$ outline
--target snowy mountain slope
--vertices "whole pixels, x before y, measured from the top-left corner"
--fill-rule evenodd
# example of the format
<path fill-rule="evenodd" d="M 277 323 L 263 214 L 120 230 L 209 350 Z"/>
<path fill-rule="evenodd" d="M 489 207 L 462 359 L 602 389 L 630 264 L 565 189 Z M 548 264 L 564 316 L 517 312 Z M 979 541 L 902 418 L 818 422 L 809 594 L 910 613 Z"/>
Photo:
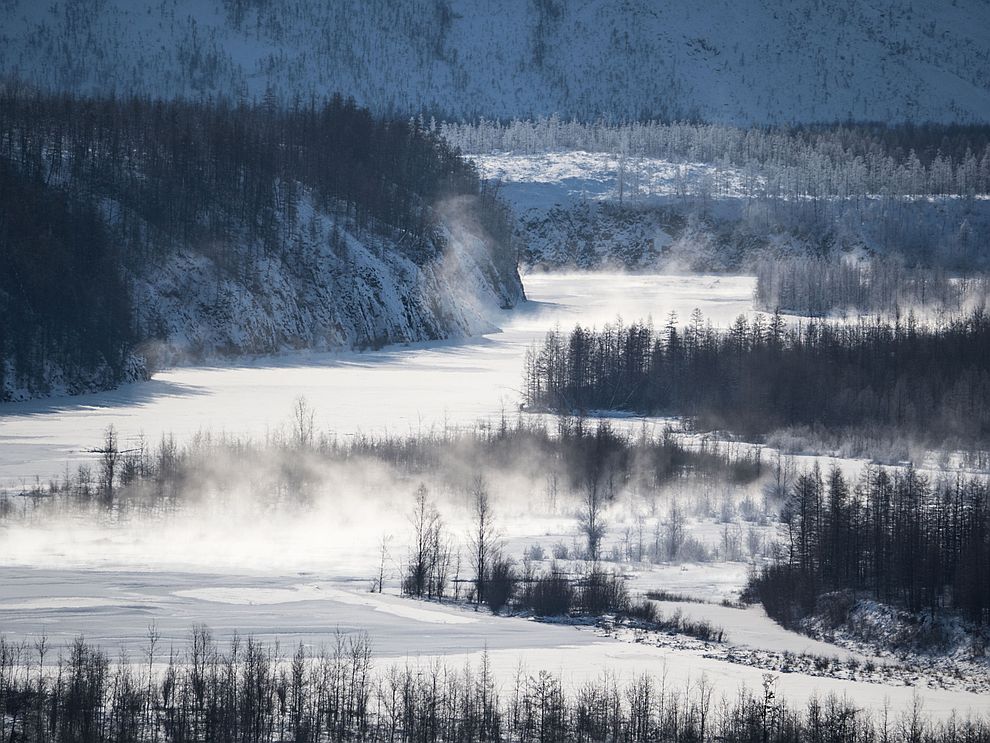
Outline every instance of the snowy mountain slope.
<path fill-rule="evenodd" d="M 475 169 L 437 138 L 403 122 L 378 122 L 367 112 L 336 99 L 321 108 L 290 111 L 264 106 L 230 108 L 206 104 L 76 99 L 11 93 L 0 100 L 0 248 L 6 270 L 0 270 L 0 400 L 108 388 L 142 373 L 135 357 L 143 355 L 151 368 L 180 361 L 298 349 L 327 350 L 459 337 L 493 329 L 489 310 L 510 308 L 523 297 L 509 211 L 479 180 Z"/>
<path fill-rule="evenodd" d="M 0 71 L 55 90 L 137 92 L 163 96 L 261 98 L 269 91 L 287 100 L 340 91 L 378 111 L 432 111 L 452 117 L 507 117 L 549 114 L 585 118 L 693 117 L 738 124 L 841 120 L 990 122 L 990 5 L 984 0 L 940 2 L 892 0 L 714 0 L 710 2 L 634 0 L 508 0 L 496 4 L 472 0 L 340 0 L 330 3 L 313 0 L 7 0 L 0 5 Z"/>

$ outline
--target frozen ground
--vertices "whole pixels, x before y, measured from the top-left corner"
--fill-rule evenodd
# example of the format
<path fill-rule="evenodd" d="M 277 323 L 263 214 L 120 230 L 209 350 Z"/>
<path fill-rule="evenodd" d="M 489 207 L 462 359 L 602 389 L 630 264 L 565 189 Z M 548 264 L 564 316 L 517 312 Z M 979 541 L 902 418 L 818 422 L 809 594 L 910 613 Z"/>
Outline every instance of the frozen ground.
<path fill-rule="evenodd" d="M 195 622 L 205 622 L 221 640 L 236 632 L 282 642 L 283 649 L 301 641 L 316 647 L 329 641 L 334 630 L 368 631 L 380 662 L 424 663 L 441 654 L 454 666 L 488 649 L 494 666 L 507 685 L 519 669 L 559 671 L 570 684 L 610 671 L 626 679 L 648 670 L 678 688 L 706 679 L 720 694 L 735 695 L 743 684 L 758 689 L 766 669 L 731 661 L 725 648 L 716 652 L 681 637 L 654 644 L 631 636 L 604 636 L 601 629 L 541 623 L 367 593 L 376 567 L 376 542 L 384 528 L 399 528 L 407 504 L 355 507 L 353 502 L 342 501 L 305 517 L 305 530 L 297 519 L 216 513 L 154 526 L 126 525 L 98 528 L 81 523 L 31 524 L 0 530 L 0 630 L 9 638 L 28 638 L 44 632 L 58 645 L 81 634 L 111 650 L 141 651 L 149 624 L 155 622 L 167 645 L 182 644 Z M 531 304 L 505 317 L 504 332 L 461 343 L 332 356 L 314 355 L 266 359 L 234 369 L 183 368 L 161 373 L 149 382 L 102 395 L 6 406 L 0 419 L 0 471 L 12 485 L 36 472 L 46 477 L 84 460 L 107 424 L 114 423 L 126 441 L 171 430 L 184 439 L 203 427 L 257 435 L 284 424 L 293 398 L 305 394 L 319 415 L 319 424 L 346 435 L 364 431 L 402 431 L 468 422 L 516 409 L 522 355 L 551 325 L 600 324 L 621 315 L 630 320 L 651 314 L 660 321 L 672 308 L 685 318 L 696 305 L 720 324 L 750 308 L 750 278 L 602 275 L 526 276 Z M 756 609 L 733 609 L 707 604 L 665 605 L 724 625 L 731 645 L 765 658 L 785 651 L 847 657 L 849 652 L 782 630 Z M 745 563 L 721 563 L 632 569 L 634 591 L 658 588 L 715 601 L 733 597 L 745 578 Z M 778 689 L 793 702 L 828 691 L 846 695 L 860 705 L 906 709 L 917 691 L 902 680 L 865 682 L 794 672 L 778 674 Z M 567 536 L 571 517 L 545 515 L 542 520 L 516 518 L 502 523 L 513 555 L 536 540 L 546 547 Z M 917 687 L 928 713 L 990 712 L 990 697 L 957 689 Z"/>

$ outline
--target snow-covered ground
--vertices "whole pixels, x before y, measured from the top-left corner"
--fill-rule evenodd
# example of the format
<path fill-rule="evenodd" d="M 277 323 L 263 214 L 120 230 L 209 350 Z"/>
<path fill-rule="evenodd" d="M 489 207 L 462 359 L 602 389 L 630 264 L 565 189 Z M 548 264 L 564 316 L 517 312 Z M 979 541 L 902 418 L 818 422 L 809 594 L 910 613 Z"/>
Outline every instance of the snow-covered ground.
<path fill-rule="evenodd" d="M 630 636 L 607 634 L 594 627 L 539 622 L 522 618 L 494 617 L 484 611 L 369 593 L 362 583 L 327 581 L 312 575 L 292 575 L 3 568 L 0 584 L 0 625 L 8 638 L 47 636 L 57 646 L 81 635 L 112 650 L 121 649 L 136 657 L 147 647 L 147 629 L 153 622 L 161 637 L 160 647 L 183 646 L 194 623 L 206 621 L 216 639 L 227 641 L 236 633 L 272 642 L 278 640 L 286 652 L 300 642 L 315 648 L 332 643 L 335 631 L 368 633 L 378 664 L 424 664 L 441 657 L 454 668 L 469 660 L 475 664 L 486 649 L 501 683 L 509 685 L 521 668 L 528 674 L 543 670 L 558 673 L 570 687 L 611 673 L 626 682 L 645 672 L 664 678 L 668 688 L 687 689 L 705 679 L 719 696 L 732 697 L 742 688 L 760 689 L 766 669 L 725 659 L 726 652 L 684 639 L 658 645 Z M 900 682 L 866 682 L 798 672 L 775 673 L 777 689 L 786 699 L 800 704 L 813 695 L 838 694 L 861 706 L 880 711 L 886 703 L 894 713 L 909 709 L 919 694 L 927 714 L 990 714 L 990 697 L 961 690 L 917 687 Z M 687 614 L 723 621 L 737 655 L 748 651 L 813 652 L 846 660 L 852 654 L 778 628 L 758 608 L 738 609 L 692 604 L 679 607 Z"/>
<path fill-rule="evenodd" d="M 626 680 L 643 671 L 665 677 L 668 684 L 682 689 L 705 678 L 721 695 L 734 696 L 743 684 L 758 689 L 769 664 L 785 652 L 861 660 L 860 654 L 789 632 L 772 623 L 759 608 L 740 609 L 708 603 L 661 603 L 661 611 L 710 620 L 726 629 L 727 644 L 713 648 L 686 638 L 643 638 L 632 633 L 492 616 L 463 607 L 414 601 L 396 596 L 396 564 L 404 553 L 397 537 L 389 564 L 390 579 L 382 596 L 367 592 L 377 568 L 377 543 L 383 529 L 402 530 L 406 504 L 354 502 L 344 492 L 323 507 L 303 514 L 200 513 L 156 523 L 95 524 L 69 518 L 51 523 L 10 523 L 0 530 L 0 630 L 11 639 L 47 634 L 57 645 L 80 635 L 114 649 L 140 652 L 153 622 L 167 644 L 182 644 L 195 622 L 206 622 L 219 640 L 246 633 L 290 647 L 300 641 L 317 647 L 330 641 L 335 630 L 369 632 L 379 664 L 427 662 L 440 655 L 455 666 L 488 650 L 494 668 L 507 685 L 519 669 L 559 671 L 567 683 L 576 684 L 609 671 Z M 524 278 L 530 303 L 503 317 L 503 332 L 463 342 L 334 355 L 290 355 L 234 368 L 178 368 L 111 393 L 6 406 L 0 419 L 0 465 L 8 483 L 56 473 L 85 459 L 107 424 L 116 424 L 125 442 L 171 430 L 182 440 L 204 427 L 259 436 L 285 423 L 292 400 L 303 393 L 318 413 L 318 423 L 344 434 L 389 431 L 395 433 L 474 421 L 516 409 L 521 361 L 527 347 L 552 325 L 601 324 L 620 314 L 628 320 L 675 311 L 684 318 L 696 305 L 720 324 L 749 309 L 752 282 L 749 278 L 612 275 L 531 275 Z M 919 693 L 927 712 L 940 716 L 956 711 L 990 713 L 990 698 L 954 687 L 907 686 L 902 678 L 837 679 L 797 668 L 778 675 L 777 689 L 794 703 L 831 691 L 873 708 L 907 709 Z M 735 597 L 747 574 L 745 562 L 626 567 L 634 593 L 657 589 L 716 602 Z M 500 524 L 515 557 L 536 541 L 548 551 L 555 542 L 573 539 L 573 517 L 533 504 L 534 517 L 504 513 Z M 691 523 L 690 532 L 702 539 L 716 539 L 719 525 L 704 521 Z M 448 520 L 458 537 L 467 529 L 453 516 Z M 624 524 L 618 514 L 610 541 Z"/>

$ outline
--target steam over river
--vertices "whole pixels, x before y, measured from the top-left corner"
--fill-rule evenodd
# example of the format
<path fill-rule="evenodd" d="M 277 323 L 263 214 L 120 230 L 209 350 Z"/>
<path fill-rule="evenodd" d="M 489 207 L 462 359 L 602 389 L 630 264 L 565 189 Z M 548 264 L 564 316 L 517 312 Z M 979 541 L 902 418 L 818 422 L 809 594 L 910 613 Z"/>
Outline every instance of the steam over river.
<path fill-rule="evenodd" d="M 0 406 L 0 487 L 11 487 L 59 475 L 91 456 L 84 451 L 97 446 L 107 425 L 114 424 L 124 444 L 134 446 L 142 433 L 152 445 L 168 431 L 182 440 L 204 429 L 259 436 L 287 422 L 293 400 L 302 394 L 316 412 L 317 427 L 346 435 L 360 432 L 401 434 L 447 424 L 468 424 L 518 408 L 525 350 L 558 323 L 565 331 L 577 324 L 600 325 L 621 316 L 628 323 L 651 316 L 659 325 L 673 309 L 683 322 L 697 306 L 716 324 L 723 326 L 750 308 L 754 281 L 746 277 L 621 275 L 600 273 L 575 275 L 537 274 L 523 277 L 529 302 L 492 319 L 503 331 L 480 337 L 445 343 L 390 347 L 380 351 L 336 354 L 294 354 L 232 366 L 178 368 L 157 373 L 152 380 L 105 393 Z"/>
<path fill-rule="evenodd" d="M 375 505 L 335 488 L 313 512 L 257 515 L 205 510 L 155 522 L 94 523 L 72 513 L 50 520 L 0 521 L 0 635 L 28 641 L 45 632 L 60 647 L 81 634 L 113 653 L 120 647 L 139 658 L 152 622 L 162 634 L 162 647 L 181 646 L 194 623 L 205 622 L 221 642 L 247 633 L 290 649 L 299 641 L 315 648 L 332 641 L 334 630 L 368 633 L 379 663 L 424 663 L 441 654 L 457 669 L 487 648 L 493 669 L 507 685 L 520 669 L 557 671 L 568 685 L 599 677 L 606 668 L 625 681 L 645 672 L 664 677 L 667 684 L 686 688 L 704 677 L 718 695 L 734 696 L 742 685 L 759 690 L 764 670 L 728 661 L 690 644 L 658 647 L 603 637 L 594 630 L 490 615 L 464 608 L 399 598 L 394 577 L 384 594 L 368 594 L 369 577 L 378 571 L 377 544 L 385 531 L 397 536 L 395 562 L 403 558 L 401 539 L 408 527 L 404 497 Z M 183 441 L 203 429 L 257 437 L 286 424 L 294 398 L 305 396 L 316 413 L 318 426 L 345 436 L 361 432 L 398 434 L 448 425 L 470 424 L 517 410 L 524 352 L 557 323 L 566 331 L 576 323 L 599 326 L 620 316 L 628 322 L 652 316 L 659 325 L 673 309 L 683 321 L 697 306 L 716 324 L 726 326 L 738 313 L 750 311 L 753 281 L 747 277 L 591 275 L 531 275 L 524 279 L 530 303 L 495 318 L 503 331 L 464 341 L 331 355 L 292 355 L 231 367 L 180 368 L 158 373 L 151 381 L 102 394 L 10 405 L 0 408 L 0 487 L 58 475 L 85 462 L 110 423 L 129 446 L 143 434 L 152 445 L 167 431 Z M 817 677 L 796 672 L 779 675 L 778 688 L 792 703 L 826 693 L 845 695 L 861 706 L 907 710 L 918 692 L 930 714 L 990 712 L 990 697 L 965 691 Z M 754 652 L 806 652 L 849 657 L 849 653 L 782 629 L 767 618 L 761 608 L 685 604 L 679 609 L 704 618 L 715 612 L 730 642 Z M 742 585 L 748 567 L 742 562 L 650 566 L 635 576 L 634 588 L 660 587 L 717 599 Z M 572 513 L 514 514 L 502 502 L 499 526 L 514 556 L 533 542 L 572 538 Z M 444 516 L 457 539 L 468 528 L 449 513 Z"/>

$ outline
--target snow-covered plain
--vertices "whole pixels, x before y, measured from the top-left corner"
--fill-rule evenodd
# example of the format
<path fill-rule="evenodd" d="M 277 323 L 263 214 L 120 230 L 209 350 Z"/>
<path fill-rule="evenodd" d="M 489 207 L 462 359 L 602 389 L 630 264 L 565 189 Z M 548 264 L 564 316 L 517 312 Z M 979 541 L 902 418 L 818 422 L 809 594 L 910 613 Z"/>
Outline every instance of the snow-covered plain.
<path fill-rule="evenodd" d="M 659 646 L 606 636 L 594 627 L 546 623 L 520 618 L 494 617 L 484 611 L 368 593 L 366 584 L 327 581 L 308 575 L 219 574 L 160 571 L 153 572 L 4 568 L 0 588 L 0 625 L 8 638 L 35 638 L 43 632 L 57 645 L 81 635 L 111 650 L 122 649 L 135 658 L 147 647 L 147 630 L 153 622 L 165 647 L 183 647 L 194 623 L 206 621 L 214 637 L 225 642 L 236 633 L 279 643 L 286 652 L 301 642 L 315 649 L 332 644 L 335 633 L 368 633 L 379 665 L 428 664 L 439 657 L 455 669 L 477 661 L 485 650 L 501 683 L 509 684 L 521 668 L 528 674 L 543 670 L 558 673 L 570 687 L 609 673 L 626 682 L 645 672 L 663 678 L 669 689 L 688 689 L 704 679 L 721 695 L 732 697 L 742 688 L 758 689 L 766 671 L 740 663 L 727 662 L 696 642 Z M 895 714 L 909 709 L 918 694 L 927 714 L 990 714 L 990 698 L 959 690 L 838 679 L 797 673 L 776 674 L 777 689 L 788 700 L 801 704 L 811 696 L 832 693 L 851 699 L 857 705 L 879 710 L 887 703 Z M 745 649 L 821 653 L 830 647 L 778 628 L 757 609 L 742 610 L 690 604 L 684 612 L 731 622 L 729 641 Z M 834 648 L 824 654 L 847 659 L 850 653 Z"/>
<path fill-rule="evenodd" d="M 401 528 L 404 510 L 388 505 L 348 513 L 356 504 L 342 499 L 306 516 L 308 527 L 300 530 L 299 519 L 210 514 L 169 521 L 149 530 L 146 525 L 10 524 L 0 528 L 0 630 L 9 638 L 29 638 L 45 632 L 58 645 L 82 635 L 107 647 L 139 653 L 154 622 L 167 645 L 181 645 L 195 622 L 206 622 L 218 640 L 248 634 L 289 647 L 300 641 L 315 647 L 331 642 L 334 631 L 369 633 L 379 663 L 427 663 L 439 655 L 455 667 L 488 649 L 493 667 L 507 685 L 520 669 L 557 671 L 571 685 L 611 672 L 626 680 L 645 671 L 664 677 L 670 687 L 685 688 L 705 678 L 721 694 L 732 697 L 743 685 L 759 689 L 765 670 L 733 662 L 693 641 L 656 645 L 605 635 L 598 629 L 492 616 L 464 608 L 398 598 L 394 574 L 383 595 L 368 593 L 382 528 Z M 522 356 L 552 325 L 601 324 L 621 314 L 627 321 L 651 315 L 659 321 L 672 309 L 683 318 L 696 306 L 721 325 L 750 308 L 752 279 L 702 276 L 531 275 L 524 278 L 531 302 L 502 318 L 503 332 L 463 342 L 333 355 L 294 355 L 256 361 L 237 368 L 178 368 L 111 393 L 6 406 L 0 418 L 0 465 L 8 484 L 54 474 L 85 459 L 106 425 L 113 423 L 129 443 L 143 432 L 150 440 L 169 430 L 183 440 L 204 428 L 259 436 L 284 424 L 293 398 L 304 394 L 318 413 L 320 425 L 346 435 L 387 430 L 396 433 L 469 423 L 516 410 Z M 907 709 L 919 693 L 929 714 L 990 713 L 989 698 L 960 690 L 835 679 L 796 672 L 778 675 L 777 689 L 794 703 L 831 691 L 873 708 Z M 662 605 L 724 624 L 730 643 L 756 651 L 793 651 L 849 657 L 849 652 L 782 630 L 756 608 L 744 610 L 705 604 Z M 642 569 L 633 575 L 634 590 L 658 589 L 716 600 L 730 596 L 746 577 L 742 562 Z M 514 554 L 538 539 L 546 548 L 573 530 L 569 515 L 545 515 L 540 519 L 505 518 L 502 525 Z"/>

